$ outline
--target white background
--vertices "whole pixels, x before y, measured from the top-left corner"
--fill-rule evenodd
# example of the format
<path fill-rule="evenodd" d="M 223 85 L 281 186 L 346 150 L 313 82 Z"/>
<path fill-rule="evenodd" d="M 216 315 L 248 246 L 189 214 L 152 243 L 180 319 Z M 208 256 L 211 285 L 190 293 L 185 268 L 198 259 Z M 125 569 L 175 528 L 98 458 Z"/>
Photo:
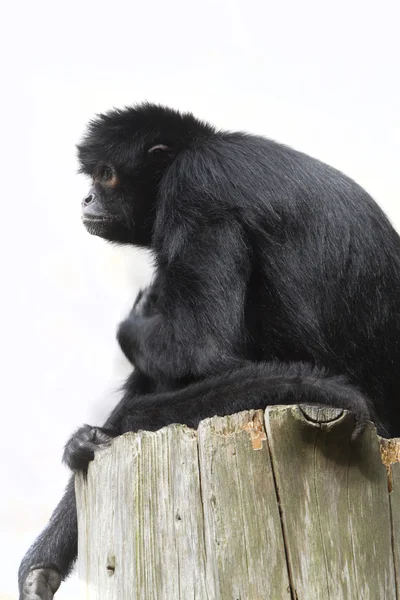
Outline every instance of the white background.
<path fill-rule="evenodd" d="M 318 0 L 292 1 L 230 0 L 128 2 L 24 0 L 1 8 L 1 136 L 0 140 L 1 264 L 1 388 L 2 406 L 0 468 L 3 483 L 0 498 L 0 600 L 16 598 L 16 571 L 22 555 L 46 522 L 60 496 L 68 475 L 60 463 L 63 443 L 74 428 L 84 422 L 99 423 L 118 397 L 117 389 L 128 369 L 115 343 L 115 329 L 134 299 L 138 286 L 148 280 L 150 272 L 146 256 L 124 252 L 86 234 L 80 222 L 80 203 L 87 183 L 76 175 L 75 146 L 88 119 L 96 112 L 146 99 L 190 110 L 224 128 L 250 130 L 283 141 L 336 166 L 352 176 L 374 196 L 399 228 L 400 90 L 399 1 L 339 0 L 329 3 Z M 77 598 L 73 577 L 58 593 L 59 600 Z"/>

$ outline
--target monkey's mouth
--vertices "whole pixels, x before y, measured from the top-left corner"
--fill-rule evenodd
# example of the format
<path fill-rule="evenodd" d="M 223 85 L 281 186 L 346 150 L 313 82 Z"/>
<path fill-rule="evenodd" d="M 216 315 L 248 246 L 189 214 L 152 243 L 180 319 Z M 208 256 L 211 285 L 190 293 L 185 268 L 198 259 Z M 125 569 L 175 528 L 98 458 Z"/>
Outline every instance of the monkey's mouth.
<path fill-rule="evenodd" d="M 98 217 L 91 217 L 83 215 L 82 220 L 83 224 L 88 232 L 93 235 L 97 235 L 100 236 L 105 235 L 108 228 L 109 223 L 109 219 L 102 217 L 96 216 Z"/>
<path fill-rule="evenodd" d="M 108 218 L 99 216 L 96 217 L 83 215 L 82 217 L 82 221 L 86 224 L 87 223 L 99 223 L 104 222 L 109 220 Z"/>
<path fill-rule="evenodd" d="M 82 215 L 82 221 L 85 227 L 90 233 L 94 233 L 98 231 L 103 230 L 107 228 L 113 223 L 109 218 L 101 216 L 90 216 Z"/>
<path fill-rule="evenodd" d="M 89 234 L 106 239 L 106 240 L 118 242 L 122 236 L 123 238 L 130 239 L 129 233 L 123 228 L 118 220 L 109 217 L 95 216 L 88 216 L 82 215 L 82 223 Z"/>

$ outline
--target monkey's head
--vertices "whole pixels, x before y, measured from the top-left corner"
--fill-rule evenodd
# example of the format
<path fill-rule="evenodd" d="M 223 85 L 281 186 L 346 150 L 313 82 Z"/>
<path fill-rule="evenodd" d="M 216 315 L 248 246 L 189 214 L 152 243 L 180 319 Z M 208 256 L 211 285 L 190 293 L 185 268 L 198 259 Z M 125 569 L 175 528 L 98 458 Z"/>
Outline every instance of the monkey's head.
<path fill-rule="evenodd" d="M 160 187 L 164 176 L 178 154 L 184 151 L 196 141 L 212 134 L 213 128 L 197 120 L 190 114 L 182 114 L 171 109 L 146 103 L 141 105 L 99 115 L 89 123 L 85 136 L 77 148 L 81 172 L 92 178 L 92 186 L 82 202 L 82 218 L 85 226 L 90 233 L 114 242 L 150 247 Z"/>

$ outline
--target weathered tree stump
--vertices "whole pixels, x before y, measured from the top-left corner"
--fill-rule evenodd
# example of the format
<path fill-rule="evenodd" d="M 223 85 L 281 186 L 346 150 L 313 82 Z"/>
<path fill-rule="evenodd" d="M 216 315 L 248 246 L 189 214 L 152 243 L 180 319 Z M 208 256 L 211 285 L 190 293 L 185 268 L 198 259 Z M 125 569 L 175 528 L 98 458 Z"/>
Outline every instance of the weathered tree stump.
<path fill-rule="evenodd" d="M 265 411 L 249 411 L 223 418 L 215 417 L 202 422 L 197 432 L 176 424 L 154 433 L 142 432 L 120 436 L 111 447 L 99 452 L 86 477 L 76 477 L 79 530 L 78 569 L 88 600 L 400 600 L 400 440 L 380 440 L 371 424 L 357 443 L 349 442 L 354 419 L 347 412 L 326 408 L 290 406 L 269 408 Z"/>

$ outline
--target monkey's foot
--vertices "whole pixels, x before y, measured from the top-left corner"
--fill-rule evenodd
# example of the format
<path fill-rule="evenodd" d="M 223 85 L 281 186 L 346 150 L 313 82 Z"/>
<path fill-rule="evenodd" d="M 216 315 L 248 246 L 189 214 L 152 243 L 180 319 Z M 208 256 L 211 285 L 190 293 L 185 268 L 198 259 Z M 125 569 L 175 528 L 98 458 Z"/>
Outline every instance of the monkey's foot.
<path fill-rule="evenodd" d="M 106 447 L 110 444 L 115 435 L 112 431 L 103 428 L 84 425 L 75 432 L 66 443 L 63 456 L 63 461 L 73 472 L 83 471 L 87 471 L 88 465 L 94 458 L 95 452 L 99 449 Z"/>
<path fill-rule="evenodd" d="M 43 567 L 44 568 L 34 568 L 30 570 L 23 585 L 20 600 L 52 600 L 61 583 L 61 576 L 55 569 Z"/>

